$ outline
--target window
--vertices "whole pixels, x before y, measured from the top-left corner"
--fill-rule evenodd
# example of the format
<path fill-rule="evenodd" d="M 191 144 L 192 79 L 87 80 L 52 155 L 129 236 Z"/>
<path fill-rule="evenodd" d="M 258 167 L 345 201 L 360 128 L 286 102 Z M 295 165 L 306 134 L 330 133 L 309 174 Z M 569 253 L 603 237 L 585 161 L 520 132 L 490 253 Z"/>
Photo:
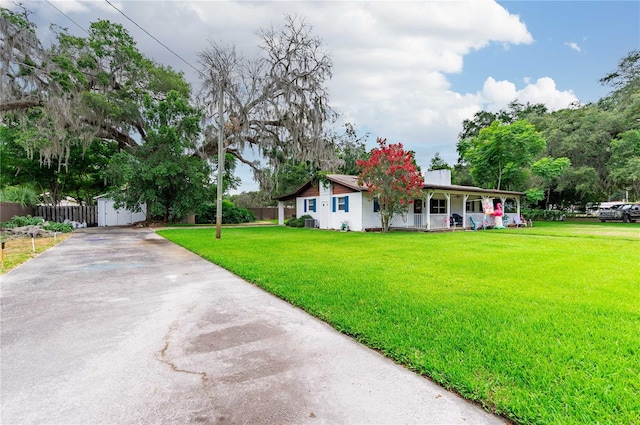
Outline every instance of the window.
<path fill-rule="evenodd" d="M 310 200 L 304 199 L 303 210 L 305 212 L 316 212 L 316 200 L 315 198 L 313 199 L 308 199 Z"/>
<path fill-rule="evenodd" d="M 379 212 L 380 209 L 380 205 L 378 200 L 376 199 L 374 199 L 373 204 L 373 212 Z"/>
<path fill-rule="evenodd" d="M 479 212 L 481 211 L 480 204 L 479 200 L 475 200 L 473 201 L 467 201 L 466 204 L 466 211 L 469 212 Z"/>
<path fill-rule="evenodd" d="M 349 212 L 349 199 L 348 195 L 343 197 L 333 197 L 332 200 L 332 210 L 333 212 L 340 211 Z"/>
<path fill-rule="evenodd" d="M 337 207 L 338 211 L 345 211 L 345 204 L 346 197 L 338 197 L 337 204 L 338 205 Z"/>
<path fill-rule="evenodd" d="M 423 207 L 423 203 L 422 199 L 417 199 L 415 200 L 414 201 L 414 214 L 422 214 Z"/>
<path fill-rule="evenodd" d="M 445 199 L 431 199 L 430 209 L 430 213 L 435 214 L 446 214 L 446 204 Z"/>

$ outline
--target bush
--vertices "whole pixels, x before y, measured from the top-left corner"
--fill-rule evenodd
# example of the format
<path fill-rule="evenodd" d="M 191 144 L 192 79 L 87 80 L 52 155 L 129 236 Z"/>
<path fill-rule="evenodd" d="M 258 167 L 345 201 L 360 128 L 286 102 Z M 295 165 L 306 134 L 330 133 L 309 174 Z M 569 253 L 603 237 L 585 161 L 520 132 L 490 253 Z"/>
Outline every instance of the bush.
<path fill-rule="evenodd" d="M 525 218 L 536 221 L 563 221 L 567 214 L 565 211 L 557 210 L 528 209 L 522 209 L 521 211 Z"/>
<path fill-rule="evenodd" d="M 7 202 L 12 202 L 19 203 L 23 207 L 29 206 L 34 207 L 38 204 L 39 200 L 38 194 L 33 188 L 26 186 L 9 186 L 0 190 L 0 201 Z"/>
<path fill-rule="evenodd" d="M 70 223 L 47 222 L 42 226 L 44 230 L 51 232 L 53 232 L 68 233 L 73 231 L 73 225 Z"/>
<path fill-rule="evenodd" d="M 13 228 L 20 227 L 37 225 L 38 226 L 42 225 L 45 221 L 41 218 L 33 217 L 29 215 L 25 216 L 15 216 L 9 221 L 2 223 L 2 228 Z"/>
<path fill-rule="evenodd" d="M 235 224 L 251 222 L 255 221 L 255 216 L 253 211 L 234 205 L 230 200 L 223 200 L 222 205 L 222 224 Z M 197 224 L 208 224 L 216 222 L 216 212 L 217 208 L 215 203 L 207 203 L 202 205 L 195 218 Z"/>
<path fill-rule="evenodd" d="M 67 233 L 73 231 L 73 227 L 72 224 L 68 223 L 46 222 L 41 218 L 28 216 L 15 216 L 9 221 L 2 224 L 2 228 L 14 228 L 30 226 L 38 226 L 47 231 L 54 232 Z"/>
<path fill-rule="evenodd" d="M 305 226 L 305 219 L 309 219 L 313 218 L 313 217 L 307 214 L 304 215 L 298 218 L 293 218 L 287 221 L 285 224 L 290 227 L 296 227 L 301 228 Z"/>

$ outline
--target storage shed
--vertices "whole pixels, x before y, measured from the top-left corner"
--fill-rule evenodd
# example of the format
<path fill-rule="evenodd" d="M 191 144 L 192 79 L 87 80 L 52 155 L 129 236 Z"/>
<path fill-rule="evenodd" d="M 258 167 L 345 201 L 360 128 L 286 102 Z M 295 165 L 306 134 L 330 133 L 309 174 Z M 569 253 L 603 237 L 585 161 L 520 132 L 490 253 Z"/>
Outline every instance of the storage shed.
<path fill-rule="evenodd" d="M 102 195 L 97 197 L 96 196 L 98 209 L 98 226 L 123 226 L 146 220 L 146 205 L 141 205 L 141 212 L 135 212 L 123 208 L 115 209 L 115 201 L 106 195 Z"/>

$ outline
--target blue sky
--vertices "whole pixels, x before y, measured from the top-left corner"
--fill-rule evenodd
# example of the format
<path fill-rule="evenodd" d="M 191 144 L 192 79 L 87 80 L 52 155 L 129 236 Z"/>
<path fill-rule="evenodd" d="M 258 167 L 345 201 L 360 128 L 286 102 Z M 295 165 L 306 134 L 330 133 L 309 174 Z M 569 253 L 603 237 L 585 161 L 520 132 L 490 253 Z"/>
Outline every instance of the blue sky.
<path fill-rule="evenodd" d="M 535 40 L 532 44 L 504 47 L 498 43 L 471 53 L 465 57 L 464 71 L 460 74 L 449 76 L 455 91 L 475 91 L 489 74 L 499 80 L 506 79 L 523 86 L 523 78 L 527 76 L 534 78 L 545 76 L 552 77 L 560 89 L 571 89 L 582 103 L 594 102 L 609 93 L 609 88 L 599 85 L 598 80 L 615 68 L 619 60 L 632 50 L 640 48 L 640 2 L 634 1 L 499 1 L 510 13 L 518 14 Z M 569 43 L 575 43 L 572 49 Z"/>
<path fill-rule="evenodd" d="M 565 108 L 572 102 L 593 103 L 608 93 L 609 89 L 598 84 L 598 79 L 615 69 L 619 60 L 632 50 L 640 48 L 640 1 L 494 1 L 490 0 L 458 1 L 235 1 L 112 1 L 115 6 L 193 65 L 197 64 L 197 53 L 208 47 L 208 39 L 234 45 L 247 56 L 256 56 L 256 29 L 282 25 L 284 14 L 303 16 L 323 42 L 334 63 L 333 78 L 328 84 L 331 94 L 330 104 L 342 115 L 342 121 L 354 123 L 359 133 L 370 133 L 368 146 L 373 147 L 377 136 L 385 137 L 391 142 L 400 142 L 415 152 L 418 163 L 425 169 L 436 152 L 452 165 L 457 159 L 455 148 L 462 121 L 481 109 L 498 110 L 517 98 L 520 102 L 545 103 L 550 110 Z M 123 24 L 136 40 L 141 51 L 154 60 L 181 70 L 197 91 L 199 83 L 195 72 L 103 1 L 49 0 L 53 5 L 84 28 L 97 19 L 106 19 Z M 25 6 L 31 10 L 43 36 L 47 35 L 49 22 L 65 26 L 73 33 L 82 34 L 67 18 L 45 1 L 26 1 Z M 243 184 L 240 190 L 256 190 L 249 169 L 238 167 Z M 0 0 L 2 7 L 14 7 L 8 0 Z"/>

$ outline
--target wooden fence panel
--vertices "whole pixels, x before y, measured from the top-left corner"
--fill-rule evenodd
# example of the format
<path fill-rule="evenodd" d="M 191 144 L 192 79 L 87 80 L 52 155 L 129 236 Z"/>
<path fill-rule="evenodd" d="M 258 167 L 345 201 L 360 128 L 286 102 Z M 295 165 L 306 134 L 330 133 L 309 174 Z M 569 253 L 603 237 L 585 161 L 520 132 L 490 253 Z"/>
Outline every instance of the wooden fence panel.
<path fill-rule="evenodd" d="M 0 202 L 0 222 L 10 221 L 14 216 L 21 216 L 34 215 L 34 210 L 30 207 L 22 207 L 19 203 L 5 202 Z"/>
<path fill-rule="evenodd" d="M 249 208 L 249 210 L 253 211 L 255 216 L 256 220 L 272 220 L 278 218 L 278 207 L 265 207 L 263 208 Z M 285 219 L 291 218 L 295 215 L 296 211 L 296 207 L 285 207 L 284 210 Z"/>
<path fill-rule="evenodd" d="M 98 213 L 97 206 L 59 206 L 55 207 L 51 206 L 37 206 L 35 212 L 35 216 L 43 217 L 46 221 L 63 222 L 66 220 L 80 222 L 78 223 L 86 222 L 88 226 L 96 226 L 98 223 Z"/>

